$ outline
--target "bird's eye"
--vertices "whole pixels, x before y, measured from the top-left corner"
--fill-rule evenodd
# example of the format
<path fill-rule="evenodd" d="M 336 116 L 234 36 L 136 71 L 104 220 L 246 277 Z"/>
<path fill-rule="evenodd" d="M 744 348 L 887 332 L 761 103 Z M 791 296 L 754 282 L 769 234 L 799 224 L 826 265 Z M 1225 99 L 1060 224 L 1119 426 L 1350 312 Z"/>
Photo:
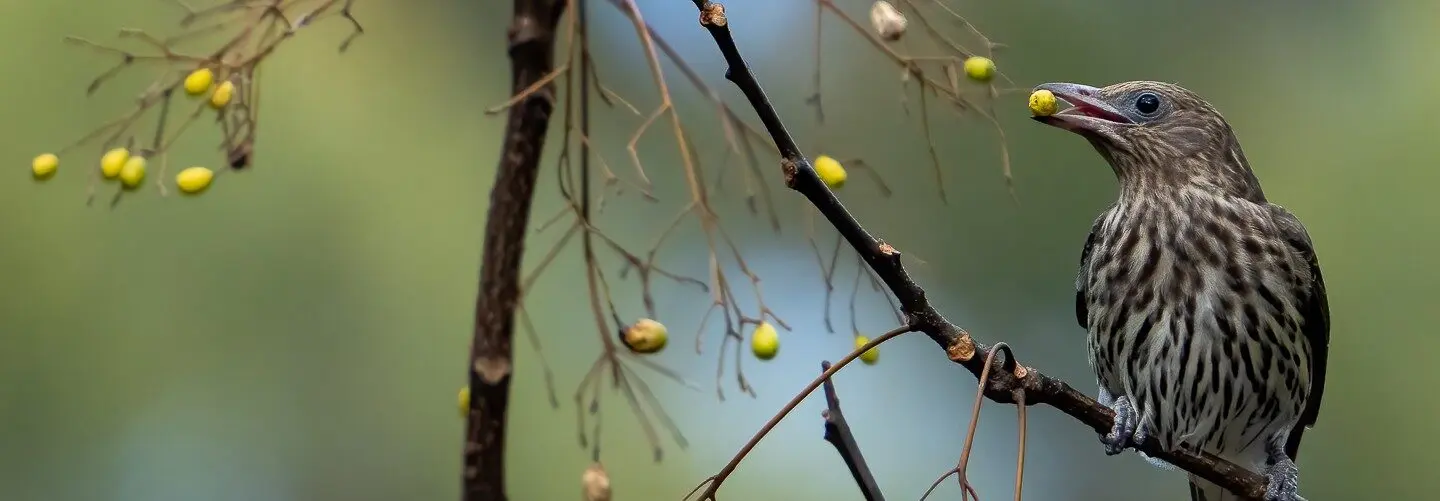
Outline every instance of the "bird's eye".
<path fill-rule="evenodd" d="M 1160 98 L 1156 95 L 1152 93 L 1144 93 L 1137 97 L 1135 103 L 1135 107 L 1141 114 L 1150 115 L 1156 112 L 1160 106 Z"/>

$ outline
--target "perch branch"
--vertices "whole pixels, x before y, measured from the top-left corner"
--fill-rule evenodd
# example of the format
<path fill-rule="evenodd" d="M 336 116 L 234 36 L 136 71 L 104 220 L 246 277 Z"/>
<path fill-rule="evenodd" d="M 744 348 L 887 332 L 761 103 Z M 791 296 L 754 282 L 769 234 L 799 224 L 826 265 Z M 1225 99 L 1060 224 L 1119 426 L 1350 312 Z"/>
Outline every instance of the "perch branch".
<path fill-rule="evenodd" d="M 740 53 L 728 27 L 729 21 L 722 5 L 704 0 L 693 0 L 700 13 L 700 22 L 713 38 L 727 63 L 726 78 L 743 92 L 780 152 L 786 186 L 805 196 L 826 218 L 877 274 L 899 302 L 909 327 L 922 332 L 947 352 L 948 358 L 964 367 L 978 378 L 985 369 L 990 348 L 978 342 L 965 330 L 950 322 L 928 301 L 925 291 L 908 274 L 901 261 L 900 251 L 869 233 L 822 182 L 810 162 L 802 153 Z M 1015 395 L 1024 393 L 1024 405 L 1044 404 L 1051 406 L 1089 426 L 1097 433 L 1107 433 L 1113 425 L 1114 413 L 1064 382 L 1019 364 L 1015 357 L 997 357 L 983 393 L 988 399 L 1000 403 L 1017 403 Z M 1262 500 L 1266 485 L 1263 477 L 1212 455 L 1181 450 L 1167 451 L 1153 437 L 1138 446 L 1138 450 L 1208 480 L 1249 499 Z M 722 470 L 722 474 L 710 480 L 705 499 L 713 498 L 713 493 L 728 471 Z M 751 442 L 740 452 L 742 456 L 755 446 Z M 726 468 L 732 471 L 735 460 Z"/>
<path fill-rule="evenodd" d="M 486 225 L 468 373 L 471 395 L 463 457 L 462 501 L 505 501 L 504 483 L 505 431 L 512 365 L 515 312 L 521 296 L 519 272 L 540 158 L 555 98 L 553 84 L 546 84 L 510 107 Z M 556 28 L 565 3 L 555 0 L 514 0 L 507 47 L 511 62 L 512 90 L 522 92 L 552 72 Z"/>

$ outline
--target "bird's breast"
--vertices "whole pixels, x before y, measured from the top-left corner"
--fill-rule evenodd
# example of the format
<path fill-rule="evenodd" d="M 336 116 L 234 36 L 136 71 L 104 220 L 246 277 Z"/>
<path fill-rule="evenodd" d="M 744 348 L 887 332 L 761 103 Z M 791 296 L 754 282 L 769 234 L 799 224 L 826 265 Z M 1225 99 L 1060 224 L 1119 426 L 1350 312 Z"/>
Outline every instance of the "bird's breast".
<path fill-rule="evenodd" d="M 1283 256 L 1262 239 L 1267 222 L 1239 207 L 1220 207 L 1220 203 L 1199 204 L 1209 210 L 1185 210 L 1186 206 L 1156 202 L 1122 203 L 1101 222 L 1087 275 L 1087 326 L 1091 361 L 1102 384 L 1115 394 L 1130 396 L 1164 441 L 1199 443 L 1218 451 L 1254 445 L 1257 436 L 1274 431 L 1245 423 L 1284 423 L 1298 418 L 1308 388 L 1308 350 L 1302 345 L 1297 298 L 1292 296 Z"/>

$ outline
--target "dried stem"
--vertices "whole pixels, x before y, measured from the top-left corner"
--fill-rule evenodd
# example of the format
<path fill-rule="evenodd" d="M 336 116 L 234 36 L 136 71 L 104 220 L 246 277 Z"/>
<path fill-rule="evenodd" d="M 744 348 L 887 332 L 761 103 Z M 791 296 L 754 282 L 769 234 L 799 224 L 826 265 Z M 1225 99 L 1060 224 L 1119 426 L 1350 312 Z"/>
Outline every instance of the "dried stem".
<path fill-rule="evenodd" d="M 994 356 L 1006 345 L 997 342 L 996 349 L 990 350 L 986 357 L 985 365 L 978 378 L 978 387 L 972 408 L 971 417 L 966 433 L 961 455 L 955 467 L 934 481 L 922 496 L 921 501 L 925 500 L 948 476 L 955 475 L 962 491 L 962 501 L 967 501 L 973 497 L 978 501 L 979 496 L 968 478 L 968 465 L 973 449 L 973 445 L 984 400 L 984 389 L 989 380 Z"/>
<path fill-rule="evenodd" d="M 74 36 L 66 37 L 67 42 L 119 57 L 117 62 L 90 82 L 85 92 L 92 95 L 126 70 L 138 66 L 151 67 L 158 75 L 137 98 L 133 109 L 96 128 L 57 152 L 60 156 L 99 141 L 100 151 L 122 146 L 133 149 L 132 154 L 148 158 L 159 157 L 161 167 L 155 182 L 162 196 L 167 195 L 168 152 L 203 113 L 212 113 L 222 132 L 219 147 L 229 170 L 241 170 L 251 165 L 259 115 L 259 71 L 261 63 L 301 29 L 328 18 L 340 17 L 352 25 L 352 31 L 341 44 L 341 52 L 364 30 L 352 14 L 353 0 L 230 0 L 210 8 L 196 9 L 176 0 L 186 13 L 179 25 L 187 31 L 163 39 L 141 29 L 122 28 L 117 37 L 137 41 L 149 51 L 137 51 Z M 232 100 L 218 111 L 210 108 L 208 96 L 187 104 L 174 101 L 189 73 L 204 69 L 212 71 L 215 85 L 227 82 L 235 86 Z M 180 50 L 178 45 L 217 32 L 231 33 L 206 53 L 191 53 Z M 87 190 L 87 203 L 92 202 L 102 180 L 98 169 L 92 171 Z M 136 124 L 154 112 L 157 116 L 154 131 L 135 131 Z M 111 205 L 128 192 L 117 188 Z M 175 120 L 170 115 L 179 109 L 189 110 Z M 199 21 L 201 28 L 189 28 Z"/>
<path fill-rule="evenodd" d="M 900 335 L 915 331 L 912 327 L 907 325 L 892 330 L 853 350 L 838 362 L 826 370 L 797 394 L 753 436 L 720 472 L 708 478 L 686 497 L 687 500 L 702 488 L 706 489 L 698 499 L 703 500 L 714 500 L 716 492 L 721 485 L 734 471 L 746 455 L 787 415 L 809 395 L 837 372 L 866 351 Z"/>
<path fill-rule="evenodd" d="M 535 83 L 518 91 L 506 102 L 492 109 L 504 109 L 523 102 L 531 95 L 552 87 L 555 80 L 564 80 L 563 136 L 557 164 L 558 186 L 565 203 L 564 207 L 536 230 L 541 231 L 568 217 L 569 227 L 524 280 L 523 291 L 530 292 L 535 282 L 576 235 L 580 236 L 591 313 L 602 348 L 591 368 L 577 386 L 574 397 L 580 446 L 588 449 L 596 462 L 600 457 L 601 394 L 607 374 L 633 411 L 658 461 L 664 456 L 658 429 L 664 427 L 680 447 L 686 447 L 686 440 L 646 383 L 631 365 L 638 364 L 692 389 L 699 389 L 674 371 L 649 360 L 631 355 L 619 347 L 615 337 L 625 326 L 611 293 L 611 286 L 600 264 L 599 249 L 610 249 L 622 258 L 625 267 L 619 271 L 622 279 L 633 269 L 640 278 L 647 307 L 653 314 L 650 277 L 657 275 L 707 290 L 704 282 L 667 271 L 629 251 L 595 225 L 594 217 L 604 206 L 606 191 L 612 189 L 616 195 L 623 193 L 623 186 L 635 187 L 647 200 L 655 200 L 645 187 L 620 179 L 592 149 L 590 138 L 591 94 L 596 92 L 606 104 L 612 104 L 589 55 L 587 5 L 581 0 L 567 0 L 567 8 L 574 13 L 566 29 L 566 60 Z M 601 194 L 593 200 L 592 173 L 601 174 Z M 572 155 L 572 146 L 578 146 L 578 154 Z M 624 102 L 615 95 L 615 101 Z"/>
<path fill-rule="evenodd" d="M 721 224 L 710 198 L 711 188 L 705 184 L 693 143 L 674 106 L 668 81 L 660 66 L 659 57 L 662 52 L 698 88 L 717 104 L 730 152 L 739 153 L 748 148 L 748 141 L 762 136 L 743 123 L 675 52 L 644 19 L 639 7 L 631 0 L 608 1 L 630 20 L 643 48 L 647 65 L 661 103 L 647 115 L 626 145 L 643 187 L 648 191 L 650 184 L 637 148 L 638 142 L 649 128 L 662 118 L 668 123 L 671 135 L 677 145 L 690 197 L 689 201 L 642 261 L 611 240 L 611 247 L 621 253 L 626 262 L 626 270 L 637 270 L 647 311 L 654 316 L 649 281 L 652 272 L 686 283 L 698 284 L 710 293 L 714 309 L 719 311 L 725 327 L 719 352 L 720 360 L 716 383 L 717 396 L 724 398 L 723 384 L 726 348 L 730 342 L 743 339 L 743 329 L 769 322 L 789 331 L 789 326 L 764 302 L 759 276 L 753 272 L 737 246 Z M 692 216 L 699 224 L 709 249 L 709 280 L 704 282 L 661 271 L 655 265 L 655 258 L 662 244 L 679 222 L 687 216 Z M 736 292 L 724 269 L 724 258 L 733 263 L 750 283 L 750 291 L 755 301 L 754 309 L 748 311 L 736 303 Z M 735 380 L 741 392 L 754 395 L 754 391 L 745 379 L 738 350 L 735 359 Z M 752 162 L 754 178 L 746 170 L 747 187 L 759 184 L 758 163 Z M 767 191 L 762 191 L 774 227 L 778 230 L 779 224 Z M 751 207 L 755 209 L 755 190 L 747 189 Z M 740 136 L 742 130 L 749 130 L 750 136 Z M 742 158 L 754 158 L 748 152 Z"/>

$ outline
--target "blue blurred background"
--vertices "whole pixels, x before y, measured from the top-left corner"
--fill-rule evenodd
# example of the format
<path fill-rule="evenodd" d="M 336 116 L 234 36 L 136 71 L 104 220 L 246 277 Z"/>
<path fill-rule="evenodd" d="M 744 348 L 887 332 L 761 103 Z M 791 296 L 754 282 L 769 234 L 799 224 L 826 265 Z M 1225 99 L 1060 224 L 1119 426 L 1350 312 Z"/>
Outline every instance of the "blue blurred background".
<path fill-rule="evenodd" d="M 127 109 L 153 75 L 135 71 L 86 99 L 84 86 L 114 58 L 61 42 L 64 34 L 111 42 L 120 26 L 173 34 L 180 9 L 159 0 L 53 0 L 1 4 L 0 155 L 13 170 L 0 195 L 0 499 L 23 501 L 340 500 L 455 499 L 462 428 L 453 399 L 463 375 L 482 228 L 503 123 L 481 111 L 508 98 L 509 72 L 504 48 L 509 2 L 358 2 L 356 13 L 369 31 L 341 56 L 335 49 L 348 27 L 331 21 L 306 29 L 263 65 L 264 112 L 253 172 L 221 176 L 202 198 L 158 197 L 152 188 L 112 209 L 84 204 L 90 149 L 62 158 L 60 176 L 40 186 L 25 171 L 31 156 L 63 146 Z M 1140 78 L 1177 82 L 1207 96 L 1229 118 L 1272 199 L 1292 209 L 1309 225 L 1327 275 L 1334 325 L 1327 397 L 1318 428 L 1306 437 L 1301 490 L 1311 499 L 1424 499 L 1440 487 L 1432 471 L 1440 373 L 1432 362 L 1439 231 L 1435 230 L 1440 69 L 1429 62 L 1440 39 L 1440 2 L 1185 1 L 948 1 L 1004 49 L 999 66 L 1022 89 L 1046 80 L 1104 84 Z M 1004 94 L 996 104 L 1012 156 L 1018 205 L 1001 177 L 1000 141 L 989 122 L 930 103 L 937 154 L 945 166 L 948 206 L 936 195 L 913 89 L 904 112 L 898 68 L 831 14 L 824 19 L 823 127 L 803 100 L 812 92 L 814 3 L 732 0 L 727 11 L 742 49 L 809 154 L 865 158 L 896 190 L 888 199 L 858 170 L 840 195 L 871 229 L 912 257 L 912 271 L 947 315 L 985 340 L 1006 340 L 1028 364 L 1094 391 L 1071 310 L 1073 272 L 1089 222 L 1114 196 L 1113 175 L 1082 139 L 1028 121 L 1023 92 Z M 660 281 L 658 308 L 673 341 L 655 360 L 680 371 L 699 391 L 644 373 L 690 441 L 656 465 L 631 409 L 605 389 L 602 456 L 618 499 L 678 499 L 715 470 L 828 360 L 849 351 L 848 291 L 855 272 L 853 256 L 842 252 L 833 335 L 824 331 L 821 274 L 805 238 L 807 210 L 767 162 L 766 175 L 785 229 L 778 235 L 744 209 L 739 174 L 728 174 L 715 208 L 763 283 L 767 303 L 791 324 L 776 360 L 742 359 L 758 397 L 740 397 L 729 375 L 720 382 L 731 399 L 714 396 L 719 325 L 708 325 L 703 355 L 691 349 L 708 296 Z M 883 346 L 880 364 L 849 368 L 836 379 L 847 413 L 881 486 L 895 499 L 916 499 L 959 455 L 975 381 L 918 334 Z M 510 421 L 509 477 L 512 500 L 575 499 L 588 455 L 576 442 L 574 390 L 598 352 L 578 251 L 571 248 L 539 280 L 529 300 L 560 394 L 560 409 L 549 407 L 536 351 L 520 339 Z M 1047 407 L 1030 411 L 1026 498 L 1040 500 L 1185 500 L 1183 475 L 1151 468 L 1133 454 L 1105 457 L 1093 433 Z M 832 446 L 820 440 L 822 400 L 810 399 L 751 454 L 721 492 L 729 499 L 859 499 Z M 662 125 L 637 144 L 660 202 L 628 196 L 608 201 L 599 224 L 609 236 L 642 252 L 689 198 L 673 139 Z M 632 25 L 606 2 L 592 2 L 593 44 L 602 82 L 645 113 L 660 103 Z M 750 120 L 690 2 L 640 0 L 644 15 L 742 116 Z M 983 414 L 970 476 L 985 499 L 1010 498 L 1017 427 L 1013 408 L 989 404 Z M 664 67 L 678 108 L 711 176 L 726 163 L 714 107 L 667 63 Z M 621 107 L 596 114 L 596 152 L 620 175 L 634 178 L 624 145 L 643 119 Z M 693 220 L 660 253 L 661 264 L 689 275 L 706 276 L 707 248 Z M 172 163 L 219 165 L 218 129 L 201 123 L 171 153 Z M 873 336 L 895 325 L 882 296 L 862 291 L 857 313 L 859 329 Z M 613 279 L 620 262 L 606 259 L 621 315 L 642 316 L 637 283 Z M 552 148 L 542 173 L 536 223 L 559 210 Z M 560 231 L 534 235 L 527 263 L 533 265 Z M 863 21 L 869 2 L 842 0 L 841 8 Z M 927 50 L 914 20 L 904 50 Z M 753 305 L 742 276 L 731 267 L 744 306 Z M 821 224 L 816 237 L 827 250 L 835 235 Z M 937 495 L 958 498 L 953 482 Z"/>

